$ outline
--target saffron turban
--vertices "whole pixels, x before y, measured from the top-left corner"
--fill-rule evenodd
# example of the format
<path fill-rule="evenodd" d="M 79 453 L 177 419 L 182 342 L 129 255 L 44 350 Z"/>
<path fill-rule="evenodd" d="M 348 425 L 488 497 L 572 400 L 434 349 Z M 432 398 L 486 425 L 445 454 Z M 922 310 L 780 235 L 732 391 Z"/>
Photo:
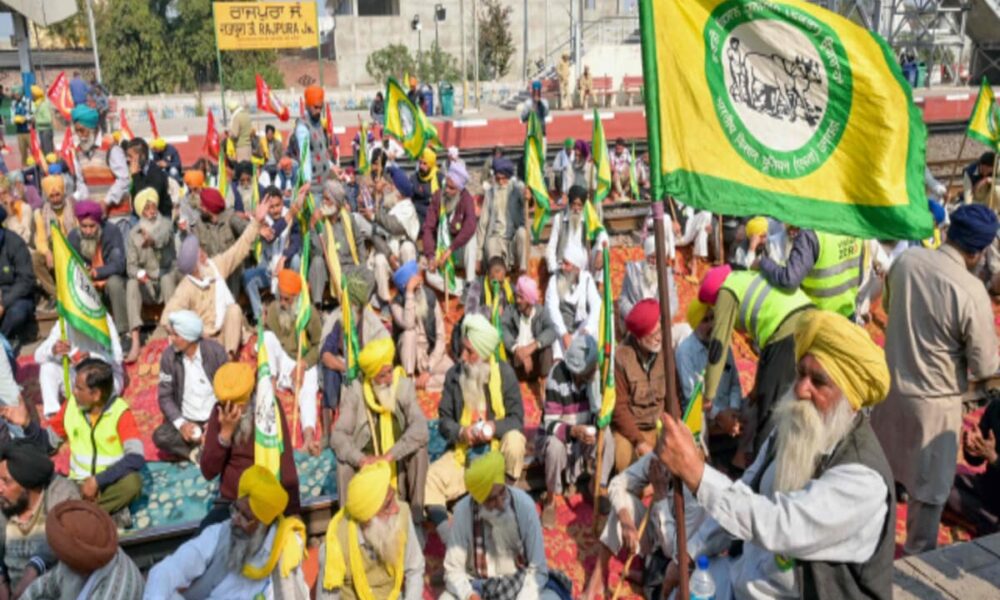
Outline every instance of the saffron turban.
<path fill-rule="evenodd" d="M 367 381 L 373 379 L 386 367 L 391 367 L 395 356 L 395 344 L 391 338 L 384 338 L 368 342 L 358 355 L 358 363 Z"/>
<path fill-rule="evenodd" d="M 278 287 L 281 293 L 291 296 L 296 296 L 301 292 L 302 282 L 300 274 L 296 271 L 286 268 L 279 271 L 277 275 L 278 283 Z"/>
<path fill-rule="evenodd" d="M 239 362 L 228 362 L 219 367 L 213 378 L 213 387 L 216 397 L 220 403 L 231 402 L 237 404 L 244 404 L 248 401 L 255 385 L 255 374 L 254 369 L 250 364 Z"/>
<path fill-rule="evenodd" d="M 315 85 L 311 85 L 306 88 L 304 92 L 304 98 L 307 106 L 315 106 L 323 104 L 324 100 L 324 89 Z"/>
<path fill-rule="evenodd" d="M 540 294 L 537 282 L 529 276 L 525 275 L 521 275 L 517 280 L 515 290 L 517 295 L 522 298 L 531 305 L 535 305 L 539 300 Z"/>
<path fill-rule="evenodd" d="M 177 267 L 180 272 L 185 275 L 191 275 L 198 264 L 200 256 L 200 245 L 197 237 L 189 234 L 181 244 L 177 259 Z"/>
<path fill-rule="evenodd" d="M 998 220 L 995 212 L 987 206 L 978 204 L 971 204 L 961 206 L 951 214 L 947 239 L 963 250 L 970 253 L 978 253 L 990 245 L 996 237 L 998 226 Z"/>
<path fill-rule="evenodd" d="M 145 188 L 136 195 L 134 202 L 136 213 L 141 217 L 147 205 L 151 203 L 158 207 L 159 199 L 158 193 L 155 188 L 149 187 Z"/>
<path fill-rule="evenodd" d="M 205 182 L 204 174 L 201 170 L 193 169 L 185 171 L 183 179 L 188 188 L 200 188 L 204 186 L 204 180 Z"/>
<path fill-rule="evenodd" d="M 366 465 L 353 476 L 347 486 L 347 497 L 344 509 L 351 519 L 365 524 L 377 515 L 385 503 L 391 482 L 391 468 L 388 462 L 380 460 Z"/>
<path fill-rule="evenodd" d="M 823 310 L 807 311 L 800 322 L 794 334 L 796 360 L 800 360 L 803 355 L 809 354 L 816 358 L 855 410 L 875 405 L 884 400 L 889 390 L 890 378 L 883 350 L 875 343 L 864 329 L 837 313 Z"/>
<path fill-rule="evenodd" d="M 688 305 L 686 315 L 686 320 L 692 329 L 696 329 L 703 320 L 709 308 L 709 306 L 696 298 L 693 298 Z"/>
<path fill-rule="evenodd" d="M 477 313 L 473 313 L 465 316 L 462 323 L 462 329 L 463 335 L 472 344 L 473 348 L 481 359 L 485 360 L 492 356 L 496 349 L 500 341 L 500 337 L 494 325 L 483 315 Z"/>
<path fill-rule="evenodd" d="M 289 500 L 288 494 L 273 473 L 265 467 L 255 464 L 245 469 L 239 478 L 237 498 L 248 497 L 251 511 L 258 520 L 265 525 L 269 525 L 284 512 Z"/>
<path fill-rule="evenodd" d="M 71 112 L 71 119 L 74 124 L 79 124 L 88 129 L 96 129 L 99 121 L 99 116 L 97 110 L 85 104 L 75 106 Z"/>
<path fill-rule="evenodd" d="M 42 191 L 46 196 L 50 196 L 56 193 L 64 194 L 65 188 L 65 183 L 63 178 L 58 175 L 49 175 L 41 179 L 41 183 Z"/>
<path fill-rule="evenodd" d="M 399 267 L 393 275 L 393 282 L 396 288 L 402 293 L 412 278 L 417 275 L 419 269 L 418 264 L 415 260 L 410 260 Z"/>
<path fill-rule="evenodd" d="M 766 234 L 768 230 L 768 222 L 766 217 L 760 216 L 750 219 L 745 226 L 745 230 L 748 237 L 755 237 L 761 235 Z"/>
<path fill-rule="evenodd" d="M 464 164 L 460 162 L 452 162 L 448 168 L 447 178 L 453 182 L 459 189 L 464 189 L 468 183 L 469 177 L 467 170 Z"/>
<path fill-rule="evenodd" d="M 95 222 L 100 223 L 102 219 L 103 215 L 101 207 L 97 202 L 87 200 L 75 203 L 74 211 L 76 218 L 80 221 L 87 220 L 91 220 Z"/>
<path fill-rule="evenodd" d="M 709 305 L 713 305 L 717 302 L 718 295 L 726 279 L 732 271 L 732 267 L 727 264 L 714 267 L 707 272 L 702 282 L 697 296 L 700 301 Z"/>
<path fill-rule="evenodd" d="M 203 330 L 203 322 L 196 312 L 188 310 L 180 310 L 170 314 L 168 318 L 171 328 L 178 336 L 190 342 L 197 341 L 201 337 Z"/>
<path fill-rule="evenodd" d="M 474 500 L 481 504 L 488 498 L 495 485 L 503 485 L 505 480 L 505 464 L 503 456 L 499 451 L 494 450 L 475 460 L 466 470 L 464 478 L 467 489 Z"/>
<path fill-rule="evenodd" d="M 587 265 L 587 255 L 585 250 L 578 244 L 569 244 L 565 249 L 563 255 L 563 260 L 569 263 L 581 271 L 585 269 Z"/>
<path fill-rule="evenodd" d="M 220 214 L 225 208 L 225 201 L 219 191 L 213 188 L 203 188 L 200 192 L 200 198 L 201 208 L 205 211 L 211 214 L 216 215 Z"/>
<path fill-rule="evenodd" d="M 660 306 L 658 301 L 654 299 L 646 299 L 636 303 L 632 309 L 626 317 L 625 322 L 626 329 L 636 338 L 642 338 L 654 332 L 660 321 Z"/>
<path fill-rule="evenodd" d="M 74 572 L 81 575 L 88 575 L 108 564 L 118 552 L 118 538 L 116 526 L 106 511 L 94 503 L 80 500 L 66 500 L 56 505 L 48 511 L 45 517 L 45 533 L 48 544 L 57 558 Z"/>

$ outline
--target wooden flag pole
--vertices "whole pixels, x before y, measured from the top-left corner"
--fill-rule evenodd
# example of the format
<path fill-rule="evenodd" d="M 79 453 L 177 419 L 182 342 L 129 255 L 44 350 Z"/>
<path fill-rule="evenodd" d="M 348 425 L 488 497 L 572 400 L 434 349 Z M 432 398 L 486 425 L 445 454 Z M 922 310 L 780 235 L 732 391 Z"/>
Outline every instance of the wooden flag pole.
<path fill-rule="evenodd" d="M 726 262 L 725 257 L 724 237 L 723 234 L 724 231 L 723 226 L 723 215 L 719 213 L 718 218 L 718 252 L 715 263 L 716 265 L 720 265 Z"/>
<path fill-rule="evenodd" d="M 1000 168 L 1000 152 L 996 152 L 994 161 L 992 177 L 992 184 L 990 192 L 990 196 L 988 199 L 987 205 L 994 210 L 997 210 L 1000 199 L 998 199 L 998 182 L 1000 182 L 1000 177 L 998 177 L 998 168 Z"/>
<path fill-rule="evenodd" d="M 604 437 L 606 428 L 599 428 L 598 431 L 596 445 L 596 459 L 594 479 L 593 506 L 593 531 L 596 537 L 600 530 L 600 514 L 598 508 L 601 488 L 602 458 L 605 441 Z"/>
<path fill-rule="evenodd" d="M 638 548 L 637 551 L 629 555 L 624 565 L 620 576 L 611 600 L 618 600 L 624 586 L 632 561 L 638 554 Z M 637 537 L 640 545 L 646 528 L 648 524 L 653 508 L 652 503 L 647 510 L 640 524 Z"/>
<path fill-rule="evenodd" d="M 297 445 L 298 439 L 299 403 L 299 395 L 301 387 L 303 374 L 300 363 L 302 354 L 302 343 L 303 333 L 297 335 L 298 339 L 296 357 L 297 357 L 296 364 L 294 388 L 293 404 L 292 423 L 291 427 L 292 431 L 292 443 L 293 449 Z"/>
<path fill-rule="evenodd" d="M 962 162 L 962 158 L 968 137 L 967 132 L 963 137 L 952 171 L 948 177 L 946 185 L 946 196 L 950 188 L 953 180 L 960 170 Z M 994 174 L 995 176 L 995 169 Z"/>

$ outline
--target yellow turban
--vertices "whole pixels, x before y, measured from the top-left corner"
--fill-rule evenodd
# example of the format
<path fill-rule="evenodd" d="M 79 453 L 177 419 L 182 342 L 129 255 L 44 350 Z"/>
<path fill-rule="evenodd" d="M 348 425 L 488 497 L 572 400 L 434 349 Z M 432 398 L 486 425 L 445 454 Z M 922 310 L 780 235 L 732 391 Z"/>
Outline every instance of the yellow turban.
<path fill-rule="evenodd" d="M 709 306 L 703 303 L 696 297 L 692 299 L 687 308 L 686 316 L 686 320 L 692 329 L 696 329 L 702 321 L 707 313 Z"/>
<path fill-rule="evenodd" d="M 873 341 L 865 330 L 838 313 L 822 310 L 815 310 L 808 313 L 800 322 L 794 335 L 796 360 L 807 354 L 815 357 L 842 392 L 855 410 L 875 405 L 885 399 L 890 385 L 890 378 L 883 350 Z"/>
<path fill-rule="evenodd" d="M 148 187 L 145 188 L 136 195 L 134 202 L 136 213 L 141 216 L 147 204 L 151 203 L 158 206 L 159 200 L 158 193 L 155 188 Z"/>
<path fill-rule="evenodd" d="M 498 484 L 502 485 L 505 481 L 505 464 L 503 456 L 499 451 L 494 450 L 479 458 L 474 460 L 465 472 L 465 481 L 466 487 L 475 501 L 481 504 L 488 498 L 494 486 Z"/>
<path fill-rule="evenodd" d="M 60 175 L 48 175 L 42 178 L 41 183 L 43 194 L 47 197 L 55 193 L 64 193 L 65 189 L 65 183 L 63 177 Z"/>
<path fill-rule="evenodd" d="M 435 152 L 429 147 L 426 147 L 422 152 L 420 156 L 421 160 L 427 163 L 428 165 L 433 166 L 437 163 L 437 157 Z"/>
<path fill-rule="evenodd" d="M 37 99 L 44 97 L 44 92 L 43 88 L 37 85 L 32 85 L 31 90 L 32 96 Z"/>
<path fill-rule="evenodd" d="M 365 524 L 378 514 L 385 502 L 391 482 L 391 470 L 389 462 L 380 460 L 365 466 L 353 476 L 348 484 L 346 500 L 344 507 L 345 511 L 352 520 Z"/>
<path fill-rule="evenodd" d="M 271 471 L 261 465 L 251 465 L 240 475 L 237 498 L 248 497 L 251 510 L 255 517 L 263 524 L 269 525 L 282 514 L 287 506 L 289 498 L 288 494 Z"/>
<path fill-rule="evenodd" d="M 59 160 L 58 156 L 53 152 L 51 152 L 45 155 L 45 161 L 51 165 L 57 163 Z"/>
<path fill-rule="evenodd" d="M 484 360 L 493 355 L 500 341 L 500 337 L 495 326 L 484 316 L 478 313 L 475 313 L 464 316 L 462 327 L 463 335 L 469 340 L 478 355 Z"/>
<path fill-rule="evenodd" d="M 214 376 L 213 386 L 216 397 L 220 403 L 231 402 L 242 405 L 248 401 L 255 385 L 255 377 L 254 368 L 247 363 L 235 362 L 229 362 L 219 367 Z"/>
<path fill-rule="evenodd" d="M 766 234 L 768 230 L 768 222 L 766 217 L 759 216 L 751 219 L 746 223 L 745 229 L 748 237 L 755 237 L 761 235 Z"/>
<path fill-rule="evenodd" d="M 160 137 L 156 137 L 151 143 L 151 147 L 156 150 L 161 150 L 165 149 L 167 144 L 164 138 Z"/>
<path fill-rule="evenodd" d="M 358 356 L 358 363 L 367 380 L 374 379 L 384 368 L 392 365 L 395 355 L 395 344 L 391 338 L 385 338 L 368 342 L 360 352 Z"/>

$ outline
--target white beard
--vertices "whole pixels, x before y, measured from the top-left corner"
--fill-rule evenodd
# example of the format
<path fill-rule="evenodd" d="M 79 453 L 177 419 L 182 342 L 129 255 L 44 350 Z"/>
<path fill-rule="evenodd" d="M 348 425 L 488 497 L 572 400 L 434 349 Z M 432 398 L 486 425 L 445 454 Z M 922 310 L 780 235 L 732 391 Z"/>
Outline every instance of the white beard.
<path fill-rule="evenodd" d="M 571 295 L 579 281 L 579 275 L 575 273 L 573 274 L 568 274 L 564 271 L 561 270 L 557 278 L 557 288 L 559 293 L 559 297 L 564 299 Z"/>
<path fill-rule="evenodd" d="M 226 564 L 229 571 L 238 573 L 242 571 L 243 567 L 262 547 L 270 527 L 260 523 L 254 533 L 248 536 L 243 531 L 231 526 L 230 530 L 229 551 Z"/>
<path fill-rule="evenodd" d="M 398 513 L 389 517 L 376 517 L 363 526 L 362 530 L 367 544 L 372 548 L 381 563 L 395 567 L 399 557 L 399 546 L 404 530 L 404 524 Z"/>
<path fill-rule="evenodd" d="M 853 428 L 855 413 L 846 398 L 842 396 L 830 413 L 824 416 L 811 401 L 799 401 L 791 388 L 774 408 L 776 453 L 775 458 L 774 491 L 787 493 L 803 489 L 812 478 L 822 456 L 832 449 Z"/>
<path fill-rule="evenodd" d="M 427 317 L 430 308 L 425 294 L 421 286 L 414 291 L 415 311 L 417 319 L 421 322 Z"/>
<path fill-rule="evenodd" d="M 485 408 L 485 396 L 484 387 L 488 384 L 490 373 L 490 369 L 489 364 L 484 361 L 472 365 L 464 364 L 459 377 L 459 381 L 463 396 L 463 402 L 473 411 L 482 412 Z"/>
<path fill-rule="evenodd" d="M 522 553 L 522 545 L 518 525 L 513 512 L 506 507 L 498 512 L 480 507 L 480 517 L 489 527 L 489 533 L 493 541 L 496 553 L 501 557 L 505 557 L 513 559 Z"/>
<path fill-rule="evenodd" d="M 643 281 L 647 289 L 658 289 L 658 278 L 657 267 L 646 262 L 643 266 Z"/>
<path fill-rule="evenodd" d="M 254 415 L 255 412 L 252 404 L 248 403 L 245 407 L 234 432 L 233 437 L 237 444 L 243 445 L 247 441 L 253 433 L 255 428 Z"/>
<path fill-rule="evenodd" d="M 389 410 L 391 413 L 395 411 L 396 403 L 395 395 L 393 392 L 391 384 L 383 385 L 372 382 L 372 388 L 375 397 L 380 406 Z"/>

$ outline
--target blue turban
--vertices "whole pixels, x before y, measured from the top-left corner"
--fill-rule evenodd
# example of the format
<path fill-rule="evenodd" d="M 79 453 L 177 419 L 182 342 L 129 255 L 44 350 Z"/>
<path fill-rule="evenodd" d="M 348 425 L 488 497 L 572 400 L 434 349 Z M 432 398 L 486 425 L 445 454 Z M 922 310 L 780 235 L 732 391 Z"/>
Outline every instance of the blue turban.
<path fill-rule="evenodd" d="M 532 90 L 540 90 L 542 89 L 542 85 L 541 81 L 536 80 L 532 82 Z"/>
<path fill-rule="evenodd" d="M 572 374 L 581 375 L 591 368 L 597 363 L 598 355 L 596 340 L 588 334 L 580 333 L 573 337 L 572 341 L 565 354 L 565 358 L 566 366 Z"/>
<path fill-rule="evenodd" d="M 93 108 L 87 105 L 76 105 L 71 112 L 71 117 L 74 124 L 77 123 L 89 129 L 97 129 L 99 119 L 98 112 Z"/>
<path fill-rule="evenodd" d="M 403 170 L 396 166 L 388 167 L 388 171 L 394 186 L 402 197 L 409 198 L 413 196 L 413 187 L 408 177 Z"/>
<path fill-rule="evenodd" d="M 203 323 L 200 317 L 192 311 L 188 310 L 180 310 L 169 314 L 168 319 L 171 327 L 177 335 L 186 340 L 191 342 L 196 341 L 201 337 L 203 330 Z"/>
<path fill-rule="evenodd" d="M 63 173 L 63 169 L 61 163 L 54 163 L 49 165 L 48 174 L 51 175 L 59 175 Z"/>
<path fill-rule="evenodd" d="M 504 175 L 509 178 L 509 177 L 513 176 L 515 168 L 513 163 L 508 158 L 501 157 L 494 160 L 493 165 L 493 169 L 496 174 Z"/>
<path fill-rule="evenodd" d="M 393 276 L 393 281 L 396 288 L 401 292 L 403 292 L 409 282 L 418 272 L 418 263 L 414 260 L 410 260 L 399 267 L 395 272 Z"/>
<path fill-rule="evenodd" d="M 962 206 L 951 214 L 949 227 L 947 236 L 949 241 L 964 251 L 971 253 L 978 253 L 990 245 L 996 237 L 999 224 L 995 212 L 986 206 L 977 204 L 971 204 Z"/>
<path fill-rule="evenodd" d="M 945 222 L 947 215 L 946 211 L 943 205 L 935 200 L 928 200 L 928 207 L 934 218 L 935 225 L 940 225 Z"/>

